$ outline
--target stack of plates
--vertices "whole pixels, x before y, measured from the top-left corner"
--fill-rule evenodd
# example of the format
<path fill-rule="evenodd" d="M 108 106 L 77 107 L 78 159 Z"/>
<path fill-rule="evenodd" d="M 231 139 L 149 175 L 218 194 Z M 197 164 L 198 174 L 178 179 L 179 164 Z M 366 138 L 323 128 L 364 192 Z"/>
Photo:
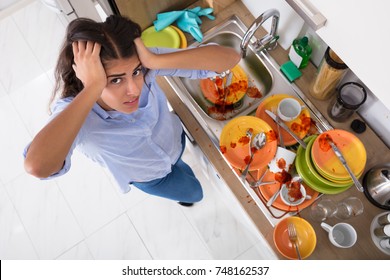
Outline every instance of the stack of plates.
<path fill-rule="evenodd" d="M 353 182 L 345 168 L 337 157 L 329 144 L 325 138 L 326 136 L 330 137 L 340 150 L 352 171 L 358 179 L 363 174 L 366 162 L 366 151 L 364 146 L 360 140 L 354 135 L 344 130 L 335 129 L 322 134 L 314 141 L 312 148 L 311 154 L 313 162 L 318 172 L 325 178 L 333 182 L 343 184 L 352 184 Z"/>
<path fill-rule="evenodd" d="M 141 37 L 142 40 L 147 47 L 155 47 L 176 48 L 187 48 L 187 42 L 186 38 L 184 34 L 180 29 L 176 27 L 171 25 L 160 31 L 155 30 L 154 25 L 148 28 L 142 32 Z"/>
<path fill-rule="evenodd" d="M 343 192 L 353 185 L 353 183 L 344 167 L 338 159 L 328 144 L 324 142 L 324 133 L 318 136 L 313 135 L 305 139 L 307 146 L 306 150 L 301 147 L 298 148 L 295 164 L 297 171 L 307 185 L 315 190 L 325 194 L 337 194 Z M 325 132 L 331 137 L 346 159 L 352 170 L 357 177 L 363 174 L 366 162 L 366 151 L 361 141 L 352 134 L 346 131 L 340 130 L 333 130 Z"/>

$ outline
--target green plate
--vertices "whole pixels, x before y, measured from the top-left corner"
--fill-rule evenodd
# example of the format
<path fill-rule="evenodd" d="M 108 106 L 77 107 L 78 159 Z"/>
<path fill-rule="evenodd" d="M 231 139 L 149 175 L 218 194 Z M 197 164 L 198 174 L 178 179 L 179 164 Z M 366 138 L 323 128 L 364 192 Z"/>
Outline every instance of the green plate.
<path fill-rule="evenodd" d="M 333 187 L 326 184 L 321 181 L 315 176 L 313 174 L 308 167 L 305 156 L 305 151 L 300 145 L 297 151 L 297 155 L 295 161 L 295 166 L 298 173 L 306 184 L 313 189 L 319 192 L 326 194 L 337 194 L 345 191 L 350 188 L 350 186 L 344 187 Z M 313 142 L 317 136 L 316 135 L 312 135 L 303 140 L 308 144 Z M 309 146 L 306 148 L 309 149 Z"/>
<path fill-rule="evenodd" d="M 142 32 L 141 37 L 142 40 L 147 47 L 158 47 L 175 48 L 179 48 L 180 46 L 181 41 L 180 36 L 177 32 L 176 30 L 169 26 L 160 31 L 157 32 L 154 27 L 153 25 Z"/>

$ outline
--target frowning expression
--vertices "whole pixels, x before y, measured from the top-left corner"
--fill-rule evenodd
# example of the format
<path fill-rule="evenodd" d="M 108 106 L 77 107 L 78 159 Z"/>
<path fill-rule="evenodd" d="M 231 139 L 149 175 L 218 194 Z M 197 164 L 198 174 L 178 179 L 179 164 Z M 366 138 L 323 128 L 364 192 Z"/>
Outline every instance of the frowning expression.
<path fill-rule="evenodd" d="M 139 99 L 144 82 L 142 70 L 142 66 L 137 56 L 134 56 L 130 58 L 112 60 L 105 63 L 105 69 L 107 77 L 107 84 L 103 91 L 101 96 L 97 102 L 104 110 L 109 111 L 115 110 L 124 113 L 129 114 L 137 110 L 139 106 Z"/>

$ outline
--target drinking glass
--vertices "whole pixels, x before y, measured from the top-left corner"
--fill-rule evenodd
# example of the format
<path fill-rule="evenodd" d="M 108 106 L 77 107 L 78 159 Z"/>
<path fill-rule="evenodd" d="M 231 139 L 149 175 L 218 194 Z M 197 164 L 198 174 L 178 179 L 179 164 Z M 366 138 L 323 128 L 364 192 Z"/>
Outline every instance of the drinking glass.
<path fill-rule="evenodd" d="M 349 218 L 357 216 L 363 213 L 364 209 L 363 203 L 362 202 L 359 198 L 355 197 L 349 197 L 344 199 L 337 204 L 337 209 L 335 215 L 335 217 L 342 220 L 349 219 Z"/>
<path fill-rule="evenodd" d="M 313 219 L 317 221 L 323 221 L 331 217 L 336 213 L 337 207 L 335 203 L 331 200 L 326 198 L 324 198 L 312 204 L 310 208 L 310 214 Z"/>

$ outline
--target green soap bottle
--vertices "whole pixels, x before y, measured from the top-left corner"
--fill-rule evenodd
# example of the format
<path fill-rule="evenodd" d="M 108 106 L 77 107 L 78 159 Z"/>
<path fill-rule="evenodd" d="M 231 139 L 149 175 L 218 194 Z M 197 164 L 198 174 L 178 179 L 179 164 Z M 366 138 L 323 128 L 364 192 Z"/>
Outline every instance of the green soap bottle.
<path fill-rule="evenodd" d="M 305 35 L 303 38 L 298 38 L 294 40 L 289 53 L 289 58 L 299 69 L 303 69 L 307 66 L 311 56 L 312 50 L 311 46 L 308 43 L 308 39 Z"/>

